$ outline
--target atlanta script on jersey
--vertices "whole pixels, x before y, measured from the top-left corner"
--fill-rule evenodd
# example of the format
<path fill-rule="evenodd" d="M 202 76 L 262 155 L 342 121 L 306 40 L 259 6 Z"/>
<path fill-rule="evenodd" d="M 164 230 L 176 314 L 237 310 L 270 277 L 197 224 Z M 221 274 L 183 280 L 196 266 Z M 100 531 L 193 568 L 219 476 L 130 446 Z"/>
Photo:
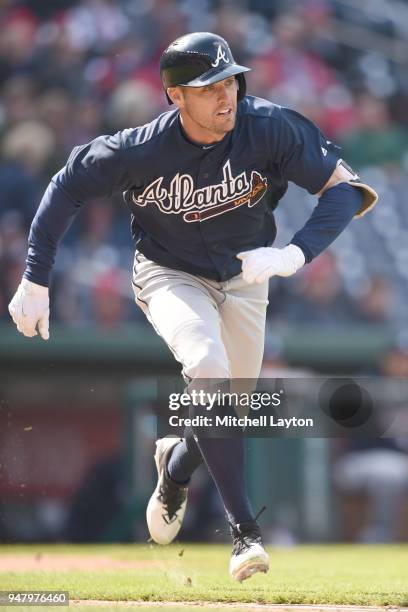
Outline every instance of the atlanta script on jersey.
<path fill-rule="evenodd" d="M 178 174 L 172 179 L 169 190 L 162 186 L 164 177 L 160 177 L 147 186 L 141 195 L 132 197 L 135 204 L 144 207 L 150 204 L 155 204 L 163 214 L 181 214 L 186 222 L 204 221 L 235 209 L 243 205 L 253 206 L 260 200 L 267 190 L 267 178 L 262 177 L 258 172 L 252 171 L 249 180 L 245 171 L 233 178 L 229 159 L 222 168 L 223 177 L 220 183 L 211 185 L 196 189 L 193 177 L 189 174 Z"/>

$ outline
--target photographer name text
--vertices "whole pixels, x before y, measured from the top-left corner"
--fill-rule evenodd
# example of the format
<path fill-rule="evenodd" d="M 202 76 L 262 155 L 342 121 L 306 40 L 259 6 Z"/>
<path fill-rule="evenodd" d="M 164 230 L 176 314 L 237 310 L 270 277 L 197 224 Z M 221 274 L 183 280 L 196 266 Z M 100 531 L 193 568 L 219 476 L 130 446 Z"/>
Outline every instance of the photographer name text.
<path fill-rule="evenodd" d="M 264 415 L 257 417 L 244 416 L 242 417 L 228 415 L 211 417 L 203 415 L 199 415 L 192 418 L 179 417 L 178 415 L 171 415 L 169 418 L 169 425 L 173 427 L 245 427 L 258 427 L 262 428 L 271 427 L 282 428 L 287 429 L 301 427 L 314 427 L 314 422 L 312 418 L 300 418 L 296 417 L 284 418 L 277 418 L 273 415 Z"/>

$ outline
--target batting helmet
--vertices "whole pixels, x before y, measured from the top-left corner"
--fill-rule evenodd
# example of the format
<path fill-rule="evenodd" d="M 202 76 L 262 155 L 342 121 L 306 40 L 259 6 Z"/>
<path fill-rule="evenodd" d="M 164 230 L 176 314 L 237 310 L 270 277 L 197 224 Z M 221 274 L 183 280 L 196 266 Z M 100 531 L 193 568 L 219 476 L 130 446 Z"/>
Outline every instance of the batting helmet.
<path fill-rule="evenodd" d="M 175 85 L 194 87 L 200 87 L 220 81 L 231 76 L 236 75 L 239 87 L 238 94 L 238 101 L 245 97 L 246 87 L 244 73 L 251 69 L 237 64 L 236 64 L 228 44 L 222 37 L 208 32 L 198 32 L 182 36 L 171 43 L 163 53 L 160 60 L 160 71 L 162 82 L 168 102 L 173 104 L 167 93 L 167 88 Z"/>

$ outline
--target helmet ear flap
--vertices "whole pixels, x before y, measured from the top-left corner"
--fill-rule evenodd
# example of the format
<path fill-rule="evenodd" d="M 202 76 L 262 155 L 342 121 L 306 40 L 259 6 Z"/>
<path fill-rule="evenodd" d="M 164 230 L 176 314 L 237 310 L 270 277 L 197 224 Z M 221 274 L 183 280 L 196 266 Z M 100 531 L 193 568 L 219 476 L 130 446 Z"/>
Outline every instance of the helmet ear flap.
<path fill-rule="evenodd" d="M 245 97 L 246 93 L 246 81 L 245 77 L 243 73 L 239 73 L 241 74 L 236 75 L 236 77 L 238 84 L 238 91 L 237 100 L 239 101 L 243 99 Z"/>

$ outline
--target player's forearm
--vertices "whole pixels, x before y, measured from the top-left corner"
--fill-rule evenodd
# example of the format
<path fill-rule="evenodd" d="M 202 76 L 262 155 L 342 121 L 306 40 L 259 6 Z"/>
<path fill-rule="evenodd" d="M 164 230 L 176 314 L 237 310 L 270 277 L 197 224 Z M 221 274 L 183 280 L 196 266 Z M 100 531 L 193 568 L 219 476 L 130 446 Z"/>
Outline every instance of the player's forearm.
<path fill-rule="evenodd" d="M 119 132 L 113 136 L 101 136 L 87 144 L 75 148 L 69 157 L 65 166 L 52 180 L 44 195 L 31 227 L 26 271 L 24 275 L 27 279 L 40 285 L 47 286 L 56 255 L 57 246 L 82 204 L 92 198 L 110 196 L 126 189 L 131 181 L 127 175 L 126 164 L 122 164 L 122 145 L 121 136 Z"/>
<path fill-rule="evenodd" d="M 296 233 L 290 242 L 303 250 L 307 264 L 328 247 L 340 234 L 350 222 L 360 209 L 363 201 L 363 194 L 361 190 L 346 183 L 341 183 L 331 188 L 326 190 L 319 199 L 319 201 L 311 216 L 301 230 Z"/>
<path fill-rule="evenodd" d="M 50 183 L 45 193 L 32 223 L 29 236 L 29 246 L 24 277 L 33 282 L 43 286 L 49 286 L 50 275 L 55 259 L 58 244 L 70 225 L 81 204 L 73 199 L 62 187 L 59 183 L 59 175 L 56 175 Z"/>

